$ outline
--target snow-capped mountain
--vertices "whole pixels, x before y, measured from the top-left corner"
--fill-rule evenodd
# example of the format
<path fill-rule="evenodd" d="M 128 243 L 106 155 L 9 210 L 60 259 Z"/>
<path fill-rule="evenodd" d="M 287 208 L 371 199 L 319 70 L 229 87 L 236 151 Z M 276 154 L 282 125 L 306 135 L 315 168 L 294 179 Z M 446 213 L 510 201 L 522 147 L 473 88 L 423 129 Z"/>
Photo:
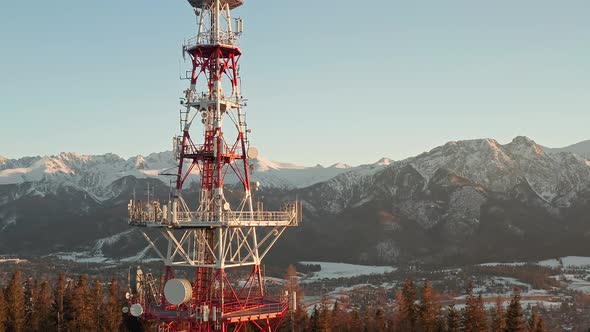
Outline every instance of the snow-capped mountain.
<path fill-rule="evenodd" d="M 253 161 L 254 167 L 254 171 L 252 174 L 253 179 L 260 182 L 262 186 L 287 189 L 308 187 L 314 184 L 326 181 L 340 174 L 352 172 L 356 172 L 373 173 L 389 165 L 392 161 L 387 158 L 383 158 L 372 164 L 358 166 L 354 167 L 346 164 L 338 163 L 325 168 L 319 164 L 313 167 L 307 167 L 290 164 L 274 162 L 261 158 L 258 159 Z"/>
<path fill-rule="evenodd" d="M 311 192 L 318 194 L 306 199 L 306 204 L 312 208 L 316 206 L 332 213 L 336 213 L 347 207 L 361 204 L 379 197 L 390 197 L 399 195 L 401 190 L 417 180 L 422 185 L 414 190 L 427 193 L 429 184 L 436 180 L 437 173 L 443 170 L 453 174 L 491 192 L 507 192 L 524 181 L 532 188 L 539 198 L 556 207 L 569 207 L 578 193 L 588 187 L 590 179 L 590 163 L 585 159 L 569 152 L 547 153 L 533 141 L 525 137 L 517 137 L 510 143 L 503 145 L 492 139 L 484 139 L 450 142 L 420 155 L 396 162 L 380 172 L 364 172 L 363 165 L 324 182 L 317 184 Z"/>
<path fill-rule="evenodd" d="M 396 162 L 379 171 L 367 174 L 354 170 L 339 175 L 327 181 L 296 191 L 296 195 L 302 200 L 308 217 L 314 225 L 302 232 L 301 237 L 291 243 L 291 250 L 309 250 L 308 254 L 331 252 L 331 259 L 350 259 L 389 262 L 420 257 L 434 259 L 459 256 L 472 259 L 510 255 L 530 256 L 543 252 L 550 255 L 555 251 L 567 248 L 576 252 L 587 247 L 590 225 L 590 164 L 586 159 L 568 152 L 547 153 L 533 141 L 525 137 L 518 137 L 504 146 L 492 139 L 483 139 L 451 142 L 420 155 Z M 319 233 L 323 236 L 316 246 L 296 246 L 307 238 L 317 238 Z M 335 247 L 348 249 L 341 252 L 333 251 Z"/>
<path fill-rule="evenodd" d="M 165 181 L 165 177 L 158 174 L 174 165 L 171 153 L 164 152 L 162 153 L 153 153 L 146 157 L 140 156 L 133 157 L 126 160 L 114 154 L 96 155 L 82 155 L 74 153 L 60 153 L 59 155 L 39 157 L 28 157 L 12 160 L 4 158 L 0 159 L 0 185 L 31 183 L 39 183 L 41 188 L 55 191 L 58 187 L 71 186 L 86 192 L 98 201 L 103 201 L 114 197 L 117 193 L 111 191 L 109 187 L 114 181 L 127 176 L 132 176 L 136 178 L 144 178 L 153 177 Z"/>
<path fill-rule="evenodd" d="M 163 184 L 168 184 L 171 178 L 163 174 L 175 174 L 177 164 L 171 152 L 151 153 L 146 157 L 139 155 L 126 160 L 114 154 L 96 155 L 82 155 L 74 153 L 62 153 L 53 156 L 35 157 L 26 157 L 18 159 L 8 159 L 0 156 L 0 185 L 31 183 L 44 184 L 38 188 L 39 194 L 44 194 L 42 189 L 55 191 L 58 187 L 71 186 L 86 192 L 98 201 L 104 201 L 112 198 L 120 193 L 112 190 L 111 184 L 117 180 L 129 176 L 139 179 L 152 178 L 160 180 Z M 326 168 L 320 165 L 308 167 L 285 163 L 276 162 L 262 158 L 251 160 L 254 166 L 252 174 L 253 181 L 258 181 L 262 187 L 275 187 L 284 189 L 305 187 L 315 183 L 325 181 L 339 174 L 356 168 L 343 164 L 336 164 Z M 238 182 L 238 178 L 229 171 L 225 182 L 230 185 Z M 198 171 L 194 170 L 189 177 L 188 182 L 200 182 Z M 385 164 L 380 161 L 375 164 L 377 168 Z"/>
<path fill-rule="evenodd" d="M 500 144 L 492 138 L 450 142 L 417 156 L 395 162 L 385 158 L 375 163 L 353 167 L 342 164 L 308 167 L 270 161 L 262 158 L 253 161 L 253 180 L 262 183 L 256 195 L 264 198 L 265 206 L 278 208 L 283 201 L 299 198 L 304 204 L 304 224 L 288 233 L 271 255 L 282 258 L 392 263 L 407 260 L 438 262 L 445 259 L 484 260 L 541 255 L 574 255 L 590 248 L 590 162 L 582 156 L 568 152 L 550 152 L 526 137 L 518 137 L 508 144 Z M 138 156 L 126 160 L 114 155 L 88 156 L 69 154 L 47 157 L 31 157 L 14 160 L 0 158 L 0 253 L 11 248 L 28 251 L 42 243 L 39 252 L 78 250 L 100 253 L 101 257 L 134 257 L 146 247 L 137 233 L 129 232 L 125 220 L 126 203 L 135 188 L 143 188 L 149 183 L 162 198 L 167 197 L 168 178 L 157 174 L 176 164 L 169 151 L 144 157 Z M 77 235 L 72 238 L 64 229 Z"/>

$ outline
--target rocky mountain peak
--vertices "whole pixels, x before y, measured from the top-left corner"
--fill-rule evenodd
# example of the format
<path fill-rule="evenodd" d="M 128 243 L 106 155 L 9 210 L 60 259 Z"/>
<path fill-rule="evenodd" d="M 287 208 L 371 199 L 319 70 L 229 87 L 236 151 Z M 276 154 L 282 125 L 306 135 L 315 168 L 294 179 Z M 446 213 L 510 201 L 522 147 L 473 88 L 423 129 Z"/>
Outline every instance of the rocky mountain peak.
<path fill-rule="evenodd" d="M 387 166 L 393 163 L 394 161 L 392 159 L 385 157 L 384 157 L 380 159 L 375 163 L 378 165 Z"/>
<path fill-rule="evenodd" d="M 542 147 L 529 138 L 525 136 L 518 136 L 513 139 L 512 142 L 507 144 L 506 147 L 508 149 L 512 152 L 520 155 L 525 156 L 529 155 L 530 156 L 534 155 L 540 157 L 546 155 Z"/>
<path fill-rule="evenodd" d="M 330 168 L 334 168 L 345 169 L 353 167 L 347 164 L 341 163 L 336 163 L 328 167 Z"/>
<path fill-rule="evenodd" d="M 134 167 L 138 169 L 142 169 L 142 170 L 147 168 L 147 163 L 144 157 L 140 155 L 138 155 L 135 157 L 130 159 L 134 159 Z"/>

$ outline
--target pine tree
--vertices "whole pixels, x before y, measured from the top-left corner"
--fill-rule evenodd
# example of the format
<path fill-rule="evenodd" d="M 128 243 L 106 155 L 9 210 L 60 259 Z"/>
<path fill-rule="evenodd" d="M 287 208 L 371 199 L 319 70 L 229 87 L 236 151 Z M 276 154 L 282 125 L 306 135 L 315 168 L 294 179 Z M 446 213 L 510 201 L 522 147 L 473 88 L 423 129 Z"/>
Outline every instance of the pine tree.
<path fill-rule="evenodd" d="M 36 295 L 39 291 L 39 285 L 38 281 L 31 278 L 27 278 L 25 282 L 24 290 L 25 308 L 25 322 L 31 322 L 33 315 L 33 307 L 35 300 Z"/>
<path fill-rule="evenodd" d="M 4 295 L 4 290 L 1 286 L 0 289 L 0 332 L 4 332 L 6 331 L 5 324 L 7 317 L 7 308 Z"/>
<path fill-rule="evenodd" d="M 61 272 L 58 277 L 57 283 L 54 290 L 54 305 L 52 309 L 52 320 L 53 322 L 52 329 L 60 332 L 64 330 L 64 301 L 66 290 L 66 283 L 65 276 L 63 272 Z"/>
<path fill-rule="evenodd" d="M 506 315 L 506 323 L 505 332 L 515 332 L 526 331 L 526 325 L 524 321 L 524 317 L 520 302 L 520 291 L 518 288 L 514 288 L 513 296 L 507 310 Z"/>
<path fill-rule="evenodd" d="M 306 311 L 300 306 L 298 306 L 294 314 L 295 330 L 295 331 L 302 332 L 307 330 L 309 326 L 310 322 L 309 321 L 309 317 Z M 291 329 L 288 330 L 291 331 Z"/>
<path fill-rule="evenodd" d="M 404 309 L 407 313 L 407 315 L 410 325 L 410 330 L 415 330 L 418 314 L 418 310 L 415 303 L 416 299 L 415 287 L 413 280 L 410 276 L 406 281 L 403 290 L 404 301 L 406 308 Z"/>
<path fill-rule="evenodd" d="M 455 307 L 454 304 L 450 304 L 447 309 L 446 316 L 446 331 L 451 332 L 459 332 L 461 328 L 461 318 L 459 313 Z"/>
<path fill-rule="evenodd" d="M 348 321 L 348 331 L 357 332 L 361 332 L 363 329 L 363 325 L 359 311 L 355 309 L 351 312 L 349 316 L 350 318 Z"/>
<path fill-rule="evenodd" d="M 400 288 L 396 293 L 396 300 L 394 308 L 394 318 L 393 323 L 395 331 L 403 331 L 409 329 L 408 312 L 405 310 L 407 306 L 404 299 L 403 292 Z"/>
<path fill-rule="evenodd" d="M 331 313 L 329 309 L 329 307 L 327 303 L 327 297 L 320 306 L 319 315 L 319 325 L 320 329 L 318 331 L 324 332 L 328 332 L 332 330 L 330 328 L 332 322 L 331 317 Z"/>
<path fill-rule="evenodd" d="M 539 314 L 537 307 L 533 308 L 531 312 L 531 316 L 529 319 L 529 324 L 528 322 L 529 330 L 527 331 L 534 332 L 545 332 L 546 328 L 543 320 Z"/>
<path fill-rule="evenodd" d="M 11 279 L 7 287 L 5 296 L 7 308 L 7 313 L 6 330 L 18 332 L 24 331 L 25 325 L 25 316 L 26 312 L 24 291 L 22 286 L 21 275 L 20 271 L 16 270 L 13 274 Z"/>
<path fill-rule="evenodd" d="M 422 296 L 418 307 L 419 311 L 419 325 L 421 331 L 429 332 L 433 332 L 438 330 L 439 326 L 439 322 L 441 311 L 437 296 L 431 286 L 430 282 L 426 280 L 423 287 L 422 292 Z"/>
<path fill-rule="evenodd" d="M 362 321 L 363 321 L 364 325 L 362 331 L 367 332 L 372 332 L 373 330 L 373 324 L 371 312 L 369 309 L 365 310 Z"/>
<path fill-rule="evenodd" d="M 311 315 L 310 320 L 309 331 L 313 332 L 320 331 L 321 327 L 320 324 L 319 315 L 320 317 L 320 312 L 316 305 L 315 307 L 314 305 L 313 311 Z"/>
<path fill-rule="evenodd" d="M 88 299 L 89 299 L 89 294 L 87 278 L 85 275 L 80 275 L 71 293 L 71 320 L 68 325 L 70 330 L 75 331 L 92 331 L 94 327 L 92 325 L 91 312 Z"/>
<path fill-rule="evenodd" d="M 379 309 L 376 309 L 372 319 L 373 321 L 372 331 L 381 332 L 385 331 L 386 326 L 386 322 L 384 313 L 382 309 L 378 308 Z"/>
<path fill-rule="evenodd" d="M 92 289 L 88 295 L 89 319 L 90 325 L 92 328 L 92 330 L 103 330 L 101 323 L 102 319 L 103 305 L 102 284 L 98 280 L 94 280 Z"/>
<path fill-rule="evenodd" d="M 121 309 L 120 311 L 121 306 L 119 302 L 119 294 L 120 292 L 117 280 L 113 278 L 110 283 L 108 292 L 107 303 L 104 307 L 103 312 L 104 321 L 103 324 L 105 330 L 110 331 L 118 331 L 122 322 Z"/>
<path fill-rule="evenodd" d="M 505 323 L 505 315 L 502 298 L 498 297 L 497 296 L 495 306 L 491 311 L 491 318 L 492 316 L 491 323 L 492 323 L 491 327 L 491 331 L 494 332 L 503 332 L 506 326 Z"/>
<path fill-rule="evenodd" d="M 337 331 L 343 331 L 345 328 L 345 321 L 344 317 L 345 313 L 340 309 L 340 306 L 338 300 L 335 300 L 332 310 L 331 315 L 332 326 L 332 330 Z"/>
<path fill-rule="evenodd" d="M 33 307 L 33 311 L 34 315 L 31 321 L 31 327 L 33 331 L 46 331 L 50 329 L 53 325 L 51 314 L 51 310 L 53 303 L 52 293 L 48 281 L 43 281 L 38 292 L 36 293 L 35 297 L 35 301 Z"/>
<path fill-rule="evenodd" d="M 416 324 L 418 313 L 418 309 L 415 303 L 415 290 L 412 278 L 411 277 L 406 280 L 403 288 L 396 292 L 396 303 L 394 309 L 394 329 L 398 331 L 416 331 Z"/>
<path fill-rule="evenodd" d="M 30 330 L 37 331 L 40 329 L 40 325 L 36 311 L 39 293 L 40 293 L 40 285 L 37 279 L 31 282 L 31 279 L 29 279 L 26 284 L 25 289 L 25 297 L 27 304 L 26 303 L 27 310 L 26 320 L 30 326 Z M 32 287 L 30 286 L 32 282 Z"/>
<path fill-rule="evenodd" d="M 475 297 L 473 293 L 473 284 L 471 281 L 468 285 L 467 291 L 466 306 L 464 311 L 462 323 L 463 331 L 468 332 L 476 332 L 487 331 L 487 319 L 485 311 L 483 304 L 483 300 L 481 296 Z"/>

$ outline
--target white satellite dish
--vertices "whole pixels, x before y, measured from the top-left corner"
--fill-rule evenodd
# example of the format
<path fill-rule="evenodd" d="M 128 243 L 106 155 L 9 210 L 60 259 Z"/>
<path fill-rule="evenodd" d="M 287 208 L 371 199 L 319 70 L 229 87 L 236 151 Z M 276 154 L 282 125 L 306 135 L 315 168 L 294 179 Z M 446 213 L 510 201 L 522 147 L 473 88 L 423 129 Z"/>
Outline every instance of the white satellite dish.
<path fill-rule="evenodd" d="M 122 312 L 125 314 L 129 313 L 129 307 L 125 306 L 122 308 Z"/>
<path fill-rule="evenodd" d="M 248 148 L 247 153 L 248 158 L 252 159 L 256 159 L 257 158 L 259 153 L 257 149 L 253 147 L 249 147 L 251 148 Z"/>
<path fill-rule="evenodd" d="M 137 317 L 141 316 L 143 313 L 143 307 L 138 303 L 134 304 L 133 304 L 130 309 L 130 312 L 132 316 Z"/>
<path fill-rule="evenodd" d="M 131 295 L 128 291 L 127 293 L 126 291 L 125 298 L 129 300 L 131 297 Z"/>
<path fill-rule="evenodd" d="M 167 300 L 170 304 L 177 305 L 181 304 L 186 303 L 192 299 L 192 286 L 189 280 L 183 279 L 169 279 L 165 285 L 164 290 L 164 294 Z"/>

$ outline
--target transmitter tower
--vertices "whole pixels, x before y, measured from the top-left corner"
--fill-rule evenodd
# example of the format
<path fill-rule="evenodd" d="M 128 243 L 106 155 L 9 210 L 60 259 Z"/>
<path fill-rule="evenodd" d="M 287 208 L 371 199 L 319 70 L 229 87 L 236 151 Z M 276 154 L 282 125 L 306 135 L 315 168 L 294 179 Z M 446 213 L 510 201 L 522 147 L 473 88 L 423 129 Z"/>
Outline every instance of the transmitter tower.
<path fill-rule="evenodd" d="M 231 16 L 232 10 L 244 4 L 242 0 L 188 0 L 196 15 L 198 24 L 197 36 L 187 41 L 183 47 L 183 56 L 191 61 L 190 84 L 181 101 L 183 108 L 180 113 L 181 135 L 173 138 L 173 150 L 178 163 L 174 176 L 174 185 L 168 202 L 149 201 L 145 202 L 131 200 L 129 206 L 129 225 L 137 227 L 153 228 L 158 231 L 168 243 L 165 252 L 159 249 L 144 231 L 143 236 L 167 267 L 161 287 L 157 287 L 151 275 L 136 269 L 131 272 L 130 313 L 154 325 L 159 331 L 240 331 L 254 328 L 261 331 L 275 331 L 289 308 L 293 309 L 294 297 L 287 294 L 273 299 L 266 293 L 261 268 L 261 262 L 288 226 L 297 226 L 301 219 L 301 205 L 297 202 L 287 203 L 277 211 L 266 211 L 260 203 L 254 209 L 253 202 L 249 160 L 257 157 L 258 151 L 250 145 L 244 110 L 245 103 L 240 91 L 239 60 L 242 54 L 238 42 L 243 30 L 242 20 Z M 200 174 L 200 190 L 195 209 L 183 199 L 183 187 L 190 174 Z M 229 175 L 238 181 L 239 188 L 232 186 L 231 197 L 225 197 L 224 181 Z M 191 280 L 174 277 L 177 268 L 188 268 L 194 276 Z M 249 277 L 238 277 L 229 270 L 248 270 Z M 196 130 L 201 135 L 202 143 L 196 143 L 193 135 Z"/>

